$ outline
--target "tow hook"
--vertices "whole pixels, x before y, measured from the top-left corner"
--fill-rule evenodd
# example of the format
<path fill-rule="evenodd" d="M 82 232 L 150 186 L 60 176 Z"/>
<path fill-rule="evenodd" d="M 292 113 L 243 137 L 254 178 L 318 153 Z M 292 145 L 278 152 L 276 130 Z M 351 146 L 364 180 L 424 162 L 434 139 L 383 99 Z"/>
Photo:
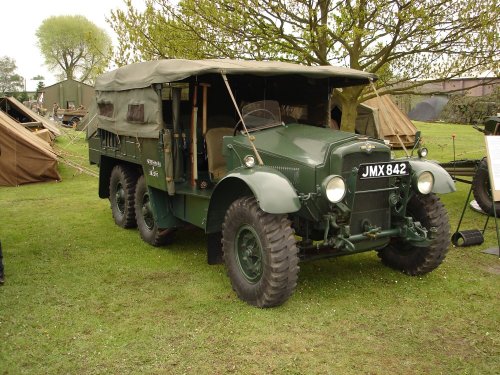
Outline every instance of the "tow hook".
<path fill-rule="evenodd" d="M 363 235 L 371 239 L 376 239 L 378 235 L 381 231 L 381 228 L 379 227 L 375 227 L 377 228 L 370 229 L 370 230 L 363 233 Z"/>
<path fill-rule="evenodd" d="M 379 233 L 381 232 L 382 228 L 373 226 L 369 221 L 370 220 L 365 219 L 364 221 L 363 219 L 362 225 L 363 231 L 364 229 L 363 235 L 371 239 L 376 239 Z"/>

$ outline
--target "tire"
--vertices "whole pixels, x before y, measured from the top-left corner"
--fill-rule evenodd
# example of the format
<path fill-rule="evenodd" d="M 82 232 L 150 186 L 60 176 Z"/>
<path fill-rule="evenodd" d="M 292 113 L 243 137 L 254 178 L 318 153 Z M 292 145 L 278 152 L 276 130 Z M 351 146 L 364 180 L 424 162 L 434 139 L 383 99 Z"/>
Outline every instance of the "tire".
<path fill-rule="evenodd" d="M 480 208 L 489 215 L 494 215 L 493 208 L 493 201 L 490 183 L 489 178 L 487 159 L 483 158 L 479 164 L 477 168 L 474 176 L 472 182 L 473 195 Z M 497 215 L 500 215 L 500 203 L 495 203 L 495 206 Z"/>
<path fill-rule="evenodd" d="M 443 205 L 437 196 L 432 193 L 428 195 L 414 195 L 408 203 L 407 210 L 408 216 L 413 217 L 414 221 L 418 221 L 427 229 L 434 227 L 436 230 L 432 243 L 427 247 L 419 247 L 412 245 L 401 239 L 395 239 L 384 249 L 380 250 L 378 254 L 384 264 L 392 268 L 413 276 L 425 274 L 435 269 L 441 264 L 445 257 L 450 244 L 450 227 L 447 213 Z"/>
<path fill-rule="evenodd" d="M 291 224 L 286 215 L 274 215 L 263 212 L 254 197 L 243 197 L 233 202 L 227 210 L 222 228 L 222 237 L 223 257 L 232 286 L 239 298 L 252 305 L 263 308 L 281 305 L 290 297 L 296 287 L 299 268 L 298 263 L 298 251 L 294 234 Z"/>
<path fill-rule="evenodd" d="M 158 228 L 154 218 L 149 195 L 144 176 L 142 174 L 138 179 L 135 194 L 135 215 L 138 229 L 142 240 L 153 246 L 157 247 L 171 243 L 173 239 L 173 235 L 172 231 L 167 229 L 165 230 Z"/>
<path fill-rule="evenodd" d="M 80 121 L 80 118 L 75 116 L 71 118 L 68 122 L 68 126 L 73 127 L 77 126 Z"/>
<path fill-rule="evenodd" d="M 132 228 L 136 226 L 134 203 L 134 198 L 137 178 L 136 173 L 129 168 L 122 165 L 116 165 L 111 172 L 109 189 L 110 193 L 109 199 L 110 199 L 112 214 L 114 220 L 117 225 L 124 228 Z"/>

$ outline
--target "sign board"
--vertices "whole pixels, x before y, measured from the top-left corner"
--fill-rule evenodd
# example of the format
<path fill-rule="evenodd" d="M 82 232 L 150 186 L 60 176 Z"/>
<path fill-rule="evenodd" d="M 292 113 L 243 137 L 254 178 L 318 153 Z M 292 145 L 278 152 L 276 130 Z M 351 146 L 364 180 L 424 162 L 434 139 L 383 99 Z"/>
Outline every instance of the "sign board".
<path fill-rule="evenodd" d="M 491 189 L 494 202 L 500 201 L 500 136 L 486 136 L 485 138 L 486 142 L 487 158 L 489 174 Z"/>

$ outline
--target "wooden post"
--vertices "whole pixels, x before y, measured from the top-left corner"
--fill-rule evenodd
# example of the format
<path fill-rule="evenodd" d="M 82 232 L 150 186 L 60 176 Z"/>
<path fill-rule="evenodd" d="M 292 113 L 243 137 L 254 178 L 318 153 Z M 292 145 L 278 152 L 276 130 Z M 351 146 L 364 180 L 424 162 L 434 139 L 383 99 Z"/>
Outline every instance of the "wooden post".
<path fill-rule="evenodd" d="M 195 186 L 198 172 L 197 169 L 197 118 L 198 114 L 197 99 L 197 90 L 199 86 L 195 85 L 193 95 L 193 104 L 191 124 L 191 178 L 190 183 L 191 181 L 191 186 Z"/>
<path fill-rule="evenodd" d="M 208 91 L 208 87 L 210 87 L 210 84 L 204 83 L 200 83 L 201 88 L 202 86 L 203 102 L 202 125 L 202 133 L 204 137 L 207 131 L 207 105 L 208 95 L 207 97 Z"/>

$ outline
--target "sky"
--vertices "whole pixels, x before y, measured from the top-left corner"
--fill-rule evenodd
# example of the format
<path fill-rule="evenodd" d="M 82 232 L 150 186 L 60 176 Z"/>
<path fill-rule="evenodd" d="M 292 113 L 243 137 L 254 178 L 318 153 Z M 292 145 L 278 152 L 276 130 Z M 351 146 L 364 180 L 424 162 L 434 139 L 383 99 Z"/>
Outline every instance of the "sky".
<path fill-rule="evenodd" d="M 7 56 L 15 60 L 17 67 L 16 73 L 25 78 L 27 91 L 35 91 L 39 81 L 30 79 L 38 75 L 43 75 L 45 87 L 58 82 L 53 73 L 49 72 L 44 65 L 44 60 L 36 44 L 36 31 L 43 21 L 50 16 L 67 15 L 82 15 L 108 33 L 116 46 L 116 35 L 106 21 L 113 9 L 124 8 L 124 0 L 0 0 L 0 28 L 2 37 L 0 44 L 0 57 Z M 142 2 L 138 0 L 133 4 Z"/>

